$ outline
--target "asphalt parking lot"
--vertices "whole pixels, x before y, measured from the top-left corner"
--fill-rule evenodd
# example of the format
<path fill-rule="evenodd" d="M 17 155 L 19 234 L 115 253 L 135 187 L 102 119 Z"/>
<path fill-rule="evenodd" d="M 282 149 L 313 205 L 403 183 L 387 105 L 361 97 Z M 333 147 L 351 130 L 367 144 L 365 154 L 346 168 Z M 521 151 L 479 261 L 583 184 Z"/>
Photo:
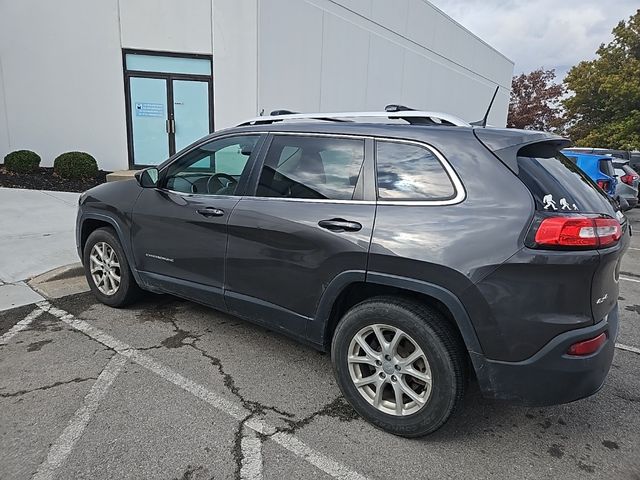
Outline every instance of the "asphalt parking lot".
<path fill-rule="evenodd" d="M 0 313 L 0 479 L 131 478 L 194 479 L 258 478 L 601 478 L 640 479 L 640 208 L 628 213 L 637 233 L 623 263 L 620 291 L 621 329 L 613 365 L 604 389 L 590 398 L 567 405 L 544 408 L 526 408 L 485 401 L 472 384 L 462 408 L 439 432 L 421 440 L 406 440 L 379 431 L 358 417 L 343 400 L 332 375 L 329 357 L 281 336 L 229 316 L 168 296 L 148 296 L 132 308 L 116 311 L 98 303 L 86 292 Z"/>

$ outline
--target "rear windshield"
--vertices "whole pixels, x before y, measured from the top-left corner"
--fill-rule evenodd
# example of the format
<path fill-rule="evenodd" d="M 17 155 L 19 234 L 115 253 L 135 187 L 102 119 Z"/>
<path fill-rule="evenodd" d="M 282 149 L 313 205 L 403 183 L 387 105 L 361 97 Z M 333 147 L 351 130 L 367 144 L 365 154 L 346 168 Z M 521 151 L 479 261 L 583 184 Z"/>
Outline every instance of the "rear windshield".
<path fill-rule="evenodd" d="M 566 212 L 603 213 L 616 215 L 606 194 L 600 190 L 590 178 L 564 155 L 559 153 L 554 157 L 547 158 L 518 156 L 519 177 L 531 192 L 535 200 L 537 209 L 543 211 L 562 211 Z"/>

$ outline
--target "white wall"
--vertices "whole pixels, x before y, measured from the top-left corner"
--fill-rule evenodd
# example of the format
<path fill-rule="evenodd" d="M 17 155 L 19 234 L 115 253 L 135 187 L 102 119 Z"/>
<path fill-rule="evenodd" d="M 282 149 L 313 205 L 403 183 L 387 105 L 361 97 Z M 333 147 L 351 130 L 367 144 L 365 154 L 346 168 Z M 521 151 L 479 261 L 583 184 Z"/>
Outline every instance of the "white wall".
<path fill-rule="evenodd" d="M 212 54 L 212 0 L 190 0 L 187 9 L 183 3 L 170 0 L 101 0 L 97 2 L 82 0 L 58 0 L 54 2 L 33 0 L 7 1 L 1 0 L 0 8 L 0 160 L 11 151 L 19 149 L 35 150 L 42 158 L 41 166 L 51 166 L 56 155 L 71 150 L 85 151 L 96 157 L 100 168 L 107 170 L 125 169 L 128 165 L 127 154 L 122 48 Z"/>
<path fill-rule="evenodd" d="M 497 84 L 501 87 L 489 120 L 494 125 L 505 125 L 513 63 L 424 0 L 269 0 L 259 2 L 258 45 L 258 111 L 285 108 L 300 111 L 380 110 L 388 103 L 399 103 L 426 110 L 439 110 L 455 114 L 469 121 L 481 119 Z"/>
<path fill-rule="evenodd" d="M 10 137 L 8 127 L 8 113 L 6 109 L 4 81 L 1 51 L 0 54 L 0 161 L 3 161 L 4 155 L 10 151 L 9 145 L 10 143 Z"/>
<path fill-rule="evenodd" d="M 50 166 L 58 154 L 71 150 L 85 150 L 96 157 L 102 170 L 127 169 L 126 119 L 122 59 L 122 48 L 188 53 L 213 53 L 215 129 L 226 128 L 263 111 L 284 108 L 302 111 L 379 110 L 389 103 L 402 103 L 418 108 L 449 111 L 469 121 L 481 118 L 496 84 L 502 86 L 489 122 L 504 126 L 513 64 L 424 0 L 188 0 L 99 0 L 16 1 L 0 0 L 0 161 L 9 151 L 26 148 L 41 154 L 43 166 Z"/>
<path fill-rule="evenodd" d="M 117 5 L 117 0 L 103 0 L 99 2 L 72 0 L 45 2 L 34 0 L 0 1 L 0 55 L 8 123 L 8 143 L 1 145 L 0 157 L 15 149 L 32 149 L 42 156 L 42 166 L 50 166 L 57 155 L 68 150 L 84 150 L 95 156 L 102 168 L 108 169 L 126 162 L 126 133 L 123 112 L 124 99 Z M 0 139 L 7 136 L 3 130 Z"/>
<path fill-rule="evenodd" d="M 213 0 L 213 28 L 214 44 L 213 67 L 214 89 L 214 122 L 216 130 L 233 126 L 246 119 L 254 116 L 259 112 L 257 102 L 257 84 L 258 80 L 257 67 L 259 46 L 257 36 L 258 0 Z"/>
<path fill-rule="evenodd" d="M 121 41 L 123 48 L 145 49 L 160 51 L 212 54 L 212 0 L 189 0 L 185 2 L 173 0 L 119 0 L 120 8 Z"/>

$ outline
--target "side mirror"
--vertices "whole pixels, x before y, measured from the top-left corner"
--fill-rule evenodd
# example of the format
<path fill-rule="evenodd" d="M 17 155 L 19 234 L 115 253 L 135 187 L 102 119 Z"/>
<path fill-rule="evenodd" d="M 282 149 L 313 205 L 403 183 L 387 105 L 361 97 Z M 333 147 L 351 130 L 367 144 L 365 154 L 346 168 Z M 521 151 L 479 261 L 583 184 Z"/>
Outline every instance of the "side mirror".
<path fill-rule="evenodd" d="M 140 186 L 144 188 L 152 188 L 156 187 L 158 183 L 159 173 L 158 169 L 154 167 L 150 167 L 143 170 L 139 171 L 135 173 L 135 177 Z"/>

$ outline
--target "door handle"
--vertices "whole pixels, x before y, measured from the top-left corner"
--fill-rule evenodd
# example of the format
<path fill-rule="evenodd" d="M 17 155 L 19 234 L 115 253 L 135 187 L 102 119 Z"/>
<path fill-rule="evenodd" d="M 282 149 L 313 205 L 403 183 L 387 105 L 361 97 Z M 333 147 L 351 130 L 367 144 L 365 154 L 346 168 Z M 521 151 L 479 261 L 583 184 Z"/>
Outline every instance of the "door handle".
<path fill-rule="evenodd" d="M 207 207 L 205 208 L 197 209 L 196 212 L 201 215 L 207 217 L 216 217 L 223 216 L 224 214 L 224 210 L 213 207 Z"/>
<path fill-rule="evenodd" d="M 335 219 L 323 220 L 319 221 L 318 224 L 321 228 L 324 228 L 331 231 L 338 232 L 350 231 L 353 232 L 361 230 L 362 226 L 359 222 L 348 221 L 340 218 L 333 218 Z"/>

